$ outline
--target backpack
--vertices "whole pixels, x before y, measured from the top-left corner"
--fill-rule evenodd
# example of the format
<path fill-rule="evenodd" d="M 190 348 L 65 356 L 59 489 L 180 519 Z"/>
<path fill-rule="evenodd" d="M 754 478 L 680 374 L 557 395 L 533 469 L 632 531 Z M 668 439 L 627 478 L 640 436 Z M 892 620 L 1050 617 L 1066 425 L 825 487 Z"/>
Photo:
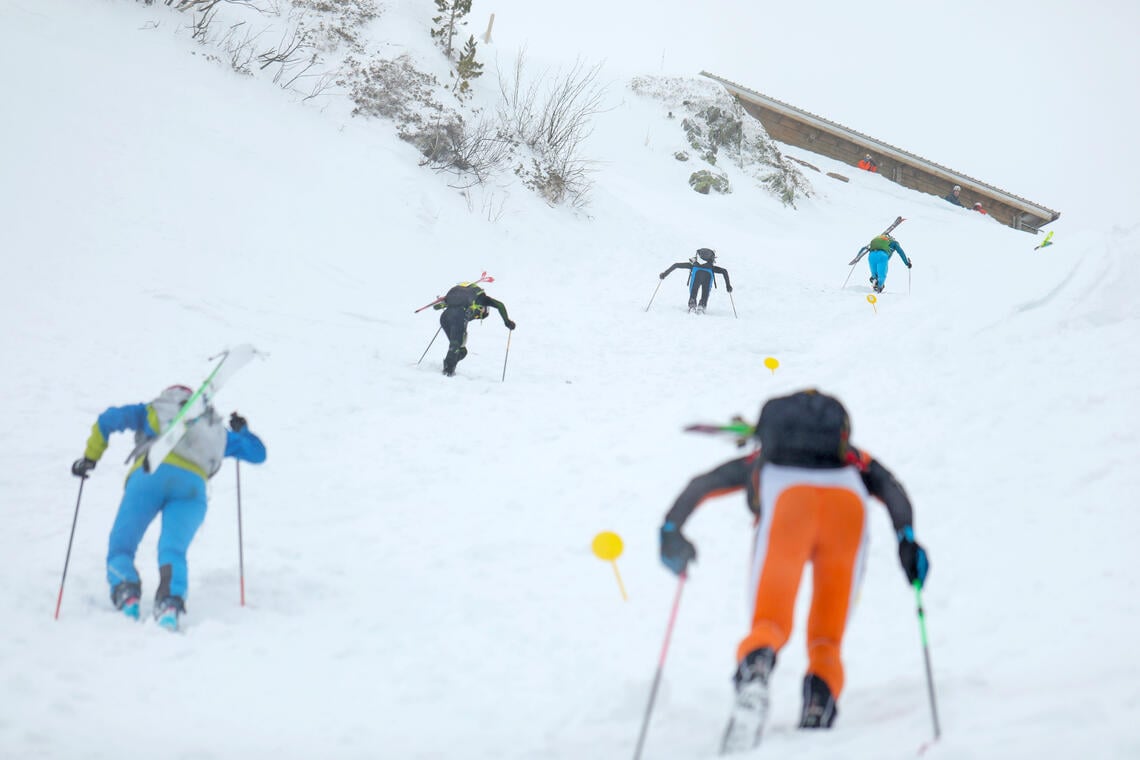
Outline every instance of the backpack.
<path fill-rule="evenodd" d="M 444 295 L 444 304 L 449 307 L 453 307 L 471 308 L 474 304 L 478 296 L 484 292 L 482 288 L 476 285 L 468 284 L 461 284 L 453 287 Z"/>
<path fill-rule="evenodd" d="M 889 235 L 881 235 L 875 237 L 868 246 L 870 250 L 875 250 L 889 252 L 891 239 Z"/>
<path fill-rule="evenodd" d="M 851 425 L 846 409 L 837 399 L 814 390 L 809 390 L 768 400 L 762 408 L 755 432 L 760 441 L 763 460 L 775 464 L 820 469 L 841 467 L 846 465 Z"/>

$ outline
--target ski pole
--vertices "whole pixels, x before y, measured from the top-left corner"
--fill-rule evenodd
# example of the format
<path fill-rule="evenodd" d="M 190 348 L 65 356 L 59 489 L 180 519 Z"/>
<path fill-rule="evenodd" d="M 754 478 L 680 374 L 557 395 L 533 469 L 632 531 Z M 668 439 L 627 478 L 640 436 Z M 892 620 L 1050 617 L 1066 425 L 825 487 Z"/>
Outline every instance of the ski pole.
<path fill-rule="evenodd" d="M 429 343 L 427 347 L 417 362 L 417 366 L 420 364 L 436 338 L 437 338 L 439 333 L 442 329 L 442 326 L 440 326 Z"/>
<path fill-rule="evenodd" d="M 915 580 L 913 584 L 915 591 L 919 624 L 925 664 L 925 669 L 934 730 L 934 739 L 938 740 L 940 736 L 940 726 L 937 712 L 934 687 L 932 675 L 927 635 L 925 621 L 925 615 L 921 595 L 921 581 Z"/>
<path fill-rule="evenodd" d="M 235 460 L 236 489 L 237 499 L 237 516 L 239 551 L 239 572 L 240 594 L 240 602 L 241 606 L 245 607 L 244 566 L 243 539 L 242 520 L 241 497 L 240 461 Z"/>
<path fill-rule="evenodd" d="M 910 295 L 911 291 L 911 267 L 907 266 L 908 272 L 908 295 Z"/>
<path fill-rule="evenodd" d="M 664 664 L 677 614 L 682 591 L 687 575 L 683 572 L 680 576 L 667 627 L 665 637 L 652 687 L 649 702 L 644 717 L 633 760 L 639 760 L 645 740 L 650 719 L 662 675 Z"/>
<path fill-rule="evenodd" d="M 658 285 L 645 309 L 647 313 L 649 309 L 658 292 L 660 287 L 664 280 L 660 280 Z"/>
<path fill-rule="evenodd" d="M 738 315 L 735 306 L 733 297 L 731 292 L 728 293 L 730 300 L 731 305 L 732 303 L 732 308 L 734 313 L 734 317 L 738 318 Z"/>
<path fill-rule="evenodd" d="M 841 288 L 841 289 L 845 288 L 850 278 L 853 273 L 855 266 L 857 266 L 857 262 L 852 265 L 851 269 Z"/>
<path fill-rule="evenodd" d="M 507 365 L 507 360 L 509 356 L 509 351 L 511 336 L 514 330 L 508 330 L 508 338 L 506 346 L 506 352 L 505 352 L 503 369 L 501 382 L 505 382 L 505 377 Z"/>
<path fill-rule="evenodd" d="M 77 501 L 69 538 L 59 592 L 57 598 L 57 605 L 55 609 L 54 619 L 58 620 L 60 611 L 65 581 L 76 528 L 79 509 L 84 483 L 86 479 L 86 474 L 80 478 Z"/>

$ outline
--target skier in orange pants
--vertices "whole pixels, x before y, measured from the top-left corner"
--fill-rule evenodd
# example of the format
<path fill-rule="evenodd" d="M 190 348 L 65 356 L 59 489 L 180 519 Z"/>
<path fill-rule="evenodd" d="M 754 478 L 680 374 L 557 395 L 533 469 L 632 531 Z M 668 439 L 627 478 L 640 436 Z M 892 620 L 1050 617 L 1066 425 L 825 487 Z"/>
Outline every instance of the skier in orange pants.
<path fill-rule="evenodd" d="M 899 557 L 909 581 L 923 583 L 930 565 L 924 549 L 914 541 L 911 503 L 894 476 L 873 458 L 849 445 L 850 422 L 840 401 L 815 391 L 803 391 L 765 403 L 755 431 L 761 448 L 752 454 L 730 461 L 692 480 L 671 508 L 661 529 L 661 558 L 669 569 L 681 575 L 697 554 L 680 529 L 703 499 L 744 489 L 749 506 L 758 518 L 750 582 L 755 598 L 751 629 L 737 647 L 736 700 L 722 745 L 723 753 L 751 749 L 760 741 L 769 708 L 768 681 L 778 653 L 790 637 L 798 588 L 805 563 L 812 562 L 813 593 L 807 629 L 808 672 L 805 676 L 800 728 L 829 728 L 837 715 L 836 702 L 844 686 L 841 645 L 853 598 L 859 586 L 865 561 L 868 530 L 866 498 L 873 495 L 886 505 L 899 540 Z"/>

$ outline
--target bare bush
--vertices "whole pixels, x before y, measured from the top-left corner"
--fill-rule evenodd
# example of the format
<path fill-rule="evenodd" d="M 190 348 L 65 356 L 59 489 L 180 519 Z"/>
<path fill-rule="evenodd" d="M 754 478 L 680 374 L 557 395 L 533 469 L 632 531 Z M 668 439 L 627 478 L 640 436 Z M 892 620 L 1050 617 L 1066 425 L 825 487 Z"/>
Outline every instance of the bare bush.
<path fill-rule="evenodd" d="M 344 44 L 353 52 L 363 52 L 363 45 L 360 39 L 360 30 L 367 23 L 380 15 L 375 0 L 291 0 L 292 6 L 308 13 L 304 27 L 311 33 L 311 41 L 314 46 L 323 51 L 332 52 Z"/>
<path fill-rule="evenodd" d="M 446 132 L 447 144 L 436 144 L 431 154 L 425 153 L 425 164 L 436 170 L 453 170 L 469 174 L 474 183 L 483 184 L 489 176 L 509 163 L 513 156 L 515 144 L 505 132 L 493 121 L 483 118 L 471 125 L 461 119 L 454 121 Z"/>
<path fill-rule="evenodd" d="M 511 138 L 526 145 L 533 152 L 530 160 L 517 163 L 515 171 L 525 185 L 554 205 L 568 200 L 575 206 L 584 204 L 591 185 L 592 163 L 580 156 L 581 146 L 592 131 L 591 121 L 601 110 L 604 89 L 597 80 L 601 65 L 587 67 L 579 59 L 566 73 L 544 74 L 529 85 L 523 83 L 525 76 L 525 52 L 517 56 L 512 79 L 500 79 L 499 87 L 502 98 L 498 111 L 500 121 Z M 540 101 L 539 80 L 550 81 L 551 85 Z"/>

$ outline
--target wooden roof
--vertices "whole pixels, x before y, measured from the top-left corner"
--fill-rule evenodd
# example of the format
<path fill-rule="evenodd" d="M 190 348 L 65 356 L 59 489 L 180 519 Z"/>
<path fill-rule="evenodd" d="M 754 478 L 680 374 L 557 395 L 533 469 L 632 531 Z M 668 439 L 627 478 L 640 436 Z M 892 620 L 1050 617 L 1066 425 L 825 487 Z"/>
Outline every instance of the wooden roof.
<path fill-rule="evenodd" d="M 719 83 L 738 99 L 746 110 L 760 121 L 773 139 L 854 165 L 869 152 L 878 163 L 881 175 L 904 186 L 941 197 L 947 194 L 954 185 L 962 187 L 960 199 L 968 211 L 977 201 L 996 219 L 1016 228 L 1033 231 L 1059 218 L 1059 212 L 844 126 L 762 94 L 703 70 L 701 75 Z"/>

